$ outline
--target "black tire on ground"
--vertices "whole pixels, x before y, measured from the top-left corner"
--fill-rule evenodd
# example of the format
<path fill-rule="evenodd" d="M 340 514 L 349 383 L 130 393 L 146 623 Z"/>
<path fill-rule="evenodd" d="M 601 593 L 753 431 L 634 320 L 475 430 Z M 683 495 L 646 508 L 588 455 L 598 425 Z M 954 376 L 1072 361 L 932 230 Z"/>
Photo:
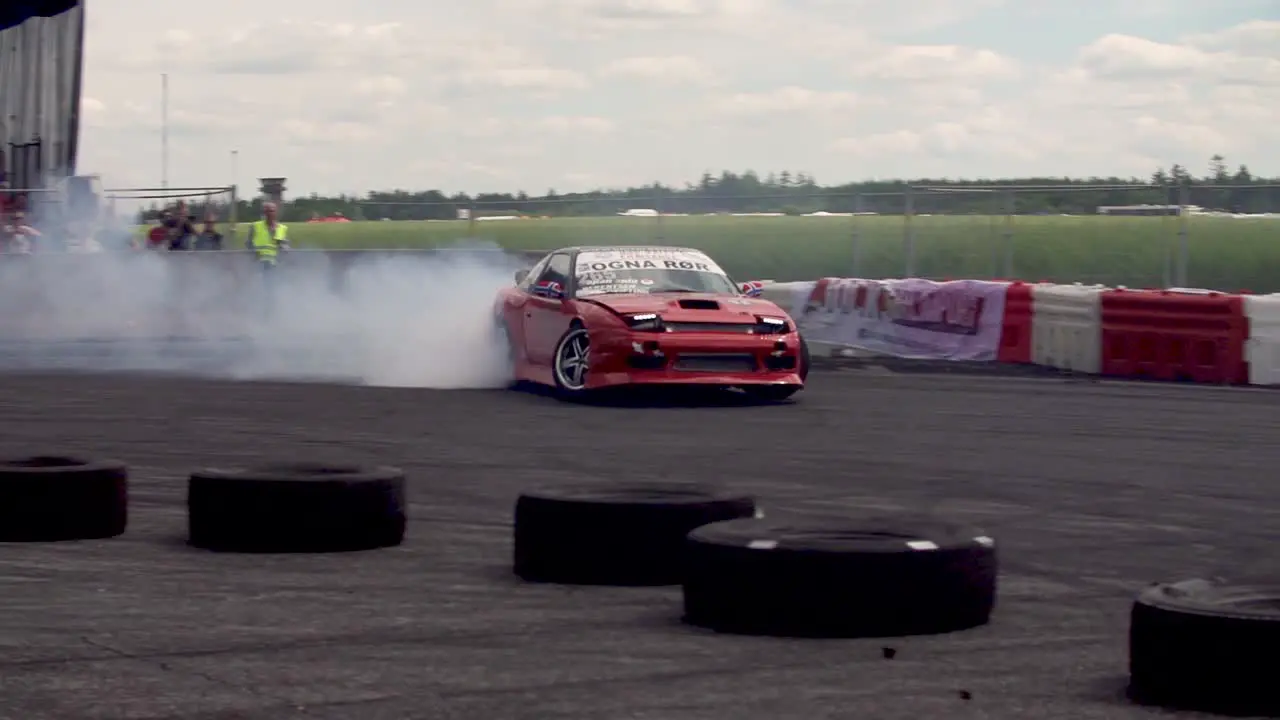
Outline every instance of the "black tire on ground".
<path fill-rule="evenodd" d="M 0 457 L 0 542 L 37 542 L 108 538 L 121 535 L 126 530 L 128 513 L 127 468 L 123 463 L 108 460 L 96 461 L 60 456 Z"/>
<path fill-rule="evenodd" d="M 1236 714 L 1280 715 L 1280 684 L 1276 684 L 1274 658 L 1280 643 L 1280 582 L 1240 584 L 1212 580 L 1194 579 L 1150 586 L 1138 595 L 1132 607 L 1129 637 L 1130 696 L 1140 702 L 1189 709 Z"/>
<path fill-rule="evenodd" d="M 722 632 L 801 637 L 878 637 L 950 632 L 988 623 L 996 598 L 997 559 L 994 541 L 979 531 L 925 517 L 891 516 L 865 519 L 809 518 L 789 523 L 764 519 L 739 520 L 703 526 L 689 534 L 684 591 L 684 622 Z"/>
<path fill-rule="evenodd" d="M 283 464 L 231 470 L 207 469 L 191 474 L 188 485 L 189 544 L 203 549 L 236 552 L 331 552 L 365 550 L 398 545 L 403 541 L 406 523 L 404 474 L 399 469 L 383 467 L 369 469 L 301 464 Z"/>
<path fill-rule="evenodd" d="M 753 516 L 757 510 L 753 497 L 699 484 L 657 484 L 642 484 L 556 487 L 523 493 L 516 502 L 514 530 L 514 573 L 526 581 L 602 585 L 674 585 L 680 582 L 686 535 L 703 524 Z"/>

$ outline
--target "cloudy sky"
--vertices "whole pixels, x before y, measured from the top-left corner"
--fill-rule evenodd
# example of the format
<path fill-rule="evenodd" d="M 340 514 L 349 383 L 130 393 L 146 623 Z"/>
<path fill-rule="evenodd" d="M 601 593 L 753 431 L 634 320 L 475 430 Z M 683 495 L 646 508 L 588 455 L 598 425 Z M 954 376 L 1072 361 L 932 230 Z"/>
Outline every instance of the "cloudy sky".
<path fill-rule="evenodd" d="M 391 189 L 567 191 L 657 181 L 681 183 L 720 168 L 807 171 L 824 183 L 879 177 L 1148 174 L 1157 166 L 1180 162 L 1201 173 L 1215 152 L 1260 172 L 1280 176 L 1280 3 L 1275 0 L 620 0 L 224 0 L 197 3 L 168 0 L 95 0 L 90 2 L 82 169 L 103 174 L 109 185 L 153 186 L 160 181 L 161 72 L 170 74 L 170 185 L 216 186 L 233 181 L 232 150 L 238 151 L 237 181 L 276 174 L 290 177 L 290 194 Z"/>

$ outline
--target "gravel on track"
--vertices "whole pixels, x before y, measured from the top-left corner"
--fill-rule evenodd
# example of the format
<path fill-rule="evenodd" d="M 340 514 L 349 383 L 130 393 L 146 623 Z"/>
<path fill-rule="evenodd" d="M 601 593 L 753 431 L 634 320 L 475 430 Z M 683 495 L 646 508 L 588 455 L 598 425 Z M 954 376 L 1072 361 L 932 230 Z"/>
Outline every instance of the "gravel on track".
<path fill-rule="evenodd" d="M 557 719 L 753 720 L 848 718 L 895 720 L 1040 717 L 1049 720 L 1156 717 L 1124 700 L 1127 613 L 1133 595 L 1148 582 L 1202 573 L 1239 576 L 1267 569 L 1280 527 L 1280 443 L 1276 443 L 1275 393 L 1194 387 L 834 371 L 815 373 L 797 403 L 774 407 L 582 407 L 530 393 L 391 389 L 292 384 L 242 384 L 169 378 L 11 375 L 0 376 L 0 453 L 72 452 L 125 460 L 132 465 L 132 518 L 125 537 L 99 542 L 0 546 L 0 718 L 18 720 L 225 718 L 249 720 Z M 723 637 L 679 625 L 679 590 L 522 586 L 510 576 L 511 513 L 519 490 L 549 481 L 711 479 L 756 492 L 769 514 L 886 508 L 928 509 L 980 525 L 1001 543 L 1000 601 L 991 626 L 946 636 L 850 642 Z M 323 557 L 214 555 L 184 547 L 186 473 L 198 466 L 228 466 L 270 459 L 347 461 L 399 465 L 410 475 L 411 525 L 403 548 Z"/>

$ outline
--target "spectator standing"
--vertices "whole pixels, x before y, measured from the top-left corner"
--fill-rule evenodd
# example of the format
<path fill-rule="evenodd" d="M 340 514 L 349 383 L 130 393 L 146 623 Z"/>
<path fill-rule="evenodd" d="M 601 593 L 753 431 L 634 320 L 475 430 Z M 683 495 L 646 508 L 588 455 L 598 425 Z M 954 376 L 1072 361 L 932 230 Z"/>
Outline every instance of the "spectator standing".
<path fill-rule="evenodd" d="M 185 202 L 179 202 L 175 210 L 169 214 L 165 221 L 165 226 L 168 232 L 168 249 L 172 251 L 187 250 L 192 249 L 192 245 L 197 234 L 194 227 L 195 218 L 189 215 Z"/>
<path fill-rule="evenodd" d="M 42 236 L 40 232 L 27 223 L 24 212 L 15 212 L 11 214 L 11 218 L 6 224 L 6 234 L 8 238 L 6 251 L 29 255 L 34 249 L 34 241 Z"/>
<path fill-rule="evenodd" d="M 275 267 L 280 250 L 289 250 L 289 244 L 286 225 L 278 221 L 278 209 L 274 203 L 268 202 L 263 204 L 263 218 L 251 224 L 246 246 L 256 254 L 256 258 L 264 271 Z"/>
<path fill-rule="evenodd" d="M 211 219 L 207 219 L 202 230 L 195 240 L 193 249 L 198 251 L 221 250 L 223 246 L 223 235 L 217 231 L 215 222 Z"/>
<path fill-rule="evenodd" d="M 166 211 L 155 225 L 149 229 L 143 242 L 142 248 L 149 250 L 158 250 L 167 249 L 169 245 L 169 239 L 168 222 L 170 213 Z"/>

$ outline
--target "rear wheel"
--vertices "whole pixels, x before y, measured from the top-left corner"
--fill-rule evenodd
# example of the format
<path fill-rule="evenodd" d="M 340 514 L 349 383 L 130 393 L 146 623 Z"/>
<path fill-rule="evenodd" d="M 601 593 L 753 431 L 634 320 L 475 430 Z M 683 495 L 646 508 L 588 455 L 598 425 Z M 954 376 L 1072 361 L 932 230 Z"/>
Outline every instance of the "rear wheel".
<path fill-rule="evenodd" d="M 590 356 L 590 345 L 587 329 L 580 326 L 573 326 L 560 340 L 556 348 L 553 366 L 553 376 L 557 390 L 568 396 L 582 396 L 587 390 L 588 375 Z"/>
<path fill-rule="evenodd" d="M 494 332 L 498 342 L 507 355 L 508 360 L 514 363 L 519 357 L 508 326 L 504 318 L 499 316 L 494 318 Z"/>

